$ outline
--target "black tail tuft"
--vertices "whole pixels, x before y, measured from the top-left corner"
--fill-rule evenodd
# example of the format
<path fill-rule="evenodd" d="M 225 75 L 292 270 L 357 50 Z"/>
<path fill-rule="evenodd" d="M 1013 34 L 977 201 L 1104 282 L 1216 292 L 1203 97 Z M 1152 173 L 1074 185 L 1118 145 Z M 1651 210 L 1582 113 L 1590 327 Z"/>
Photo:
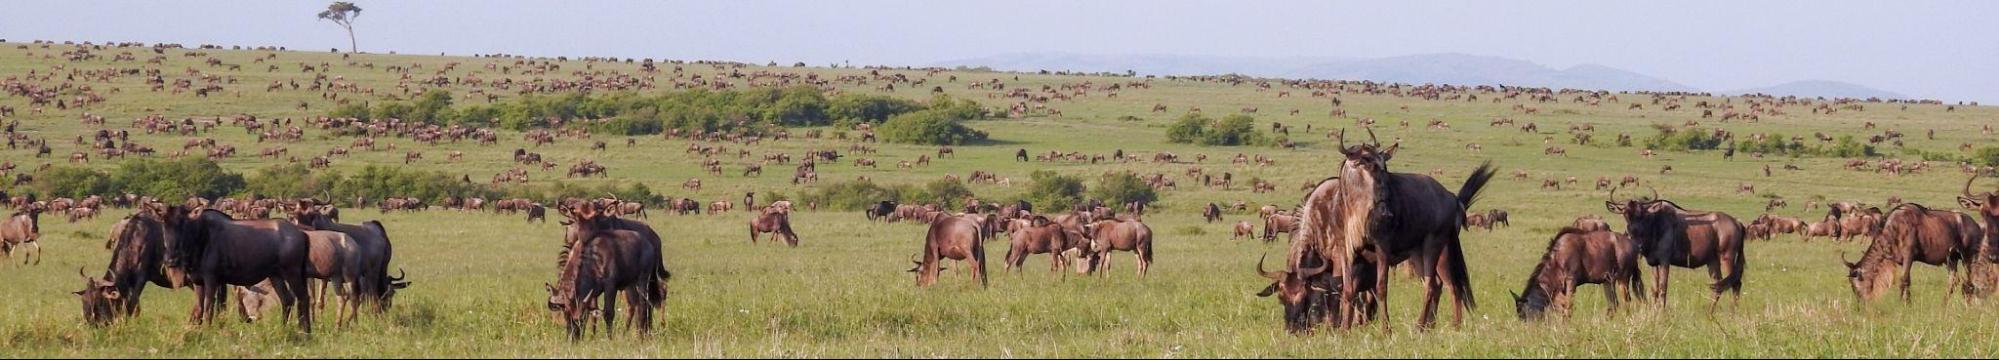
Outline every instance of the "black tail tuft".
<path fill-rule="evenodd" d="M 1493 167 L 1489 161 L 1483 163 L 1469 176 L 1456 195 L 1459 200 L 1461 208 L 1468 209 L 1477 198 L 1478 193 L 1497 174 L 1497 169 Z"/>

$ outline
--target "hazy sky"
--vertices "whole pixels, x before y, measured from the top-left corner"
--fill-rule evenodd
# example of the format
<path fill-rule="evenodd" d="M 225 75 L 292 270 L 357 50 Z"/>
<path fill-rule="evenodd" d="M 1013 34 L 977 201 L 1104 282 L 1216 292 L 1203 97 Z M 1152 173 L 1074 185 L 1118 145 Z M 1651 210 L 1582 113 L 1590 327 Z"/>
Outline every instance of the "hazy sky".
<path fill-rule="evenodd" d="M 1842 80 L 1918 97 L 1999 102 L 1999 1 L 1641 1 L 1457 1 L 1410 3 L 1326 1 L 873 1 L 581 1 L 357 0 L 365 10 L 355 23 L 362 50 L 376 52 L 475 54 L 590 55 L 791 62 L 914 65 L 1008 53 L 1167 54 L 1255 57 L 1375 57 L 1448 52 L 1517 58 L 1559 68 L 1582 64 L 1599 64 L 1638 72 L 1709 90 L 1751 88 L 1798 80 Z M 0 14 L 0 38 L 15 41 L 38 39 L 272 45 L 321 50 L 348 45 L 346 35 L 331 23 L 313 19 L 327 1 L 131 1 L 65 0 L 10 2 Z"/>

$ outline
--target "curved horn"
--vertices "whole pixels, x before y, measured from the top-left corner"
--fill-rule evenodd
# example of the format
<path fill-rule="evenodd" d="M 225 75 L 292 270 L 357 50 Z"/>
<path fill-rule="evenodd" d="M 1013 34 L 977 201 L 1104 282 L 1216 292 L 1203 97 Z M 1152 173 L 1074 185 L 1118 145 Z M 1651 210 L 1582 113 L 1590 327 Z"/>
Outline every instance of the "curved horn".
<path fill-rule="evenodd" d="M 1319 267 L 1299 269 L 1296 273 L 1299 278 L 1308 278 L 1324 272 L 1330 268 L 1330 264 L 1321 262 L 1323 263 Z"/>
<path fill-rule="evenodd" d="M 1659 194 L 1655 188 L 1649 185 L 1646 185 L 1649 190 L 1651 191 L 1652 195 L 1653 196 L 1649 199 L 1652 200 L 1659 200 L 1660 198 Z"/>
<path fill-rule="evenodd" d="M 1840 251 L 1841 261 L 1850 269 L 1857 269 L 1859 265 L 1858 263 L 1854 262 L 1848 260 L 1845 251 Z"/>
<path fill-rule="evenodd" d="M 88 281 L 93 281 L 96 279 L 93 279 L 86 274 L 85 274 L 83 266 L 79 266 L 78 271 L 79 276 L 87 280 Z"/>
<path fill-rule="evenodd" d="M 1972 177 L 1965 182 L 1963 189 L 1962 194 L 1966 196 L 1970 196 L 1973 194 L 1969 191 L 1973 183 L 1979 176 L 1979 172 L 1974 171 Z"/>
<path fill-rule="evenodd" d="M 917 254 L 912 254 L 910 259 L 913 264 L 917 264 L 919 265 L 923 263 L 921 261 L 917 259 Z"/>
<path fill-rule="evenodd" d="M 1618 185 L 1620 186 L 1614 187 L 1609 193 L 1607 199 L 1608 202 L 1616 202 L 1615 194 L 1621 189 L 1622 185 Z"/>
<path fill-rule="evenodd" d="M 1379 147 L 1379 142 L 1371 128 L 1368 128 L 1369 139 L 1373 146 Z"/>
<path fill-rule="evenodd" d="M 400 267 L 398 267 L 399 276 L 391 277 L 386 277 L 393 282 L 398 282 L 406 280 L 406 272 Z"/>
<path fill-rule="evenodd" d="M 1339 146 L 1343 151 L 1346 147 L 1344 133 L 1345 135 L 1345 128 L 1340 128 L 1337 137 Z"/>
<path fill-rule="evenodd" d="M 1267 257 L 1267 254 L 1260 256 L 1256 269 L 1257 275 L 1276 281 L 1283 281 L 1286 275 L 1282 272 L 1265 271 L 1264 267 L 1264 261 Z"/>

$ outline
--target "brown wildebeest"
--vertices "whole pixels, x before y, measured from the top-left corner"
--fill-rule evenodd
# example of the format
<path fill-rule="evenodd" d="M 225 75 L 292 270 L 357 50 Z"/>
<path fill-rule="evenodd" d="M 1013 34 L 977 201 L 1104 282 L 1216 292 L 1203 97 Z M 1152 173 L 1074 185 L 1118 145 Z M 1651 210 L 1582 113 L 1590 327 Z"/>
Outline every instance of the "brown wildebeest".
<path fill-rule="evenodd" d="M 1600 216 L 1593 214 L 1589 214 L 1578 217 L 1571 226 L 1586 232 L 1603 231 L 1608 231 L 1612 228 Z"/>
<path fill-rule="evenodd" d="M 561 269 L 557 285 L 545 285 L 550 292 L 548 308 L 561 314 L 572 340 L 580 338 L 592 314 L 601 312 L 607 334 L 614 329 L 617 294 L 622 290 L 627 300 L 627 310 L 631 312 L 641 334 L 649 334 L 652 328 L 652 313 L 663 306 L 667 290 L 664 284 L 671 275 L 664 270 L 658 236 L 644 224 L 603 214 L 594 202 L 586 202 L 562 212 L 568 217 L 563 254 L 558 264 Z M 603 301 L 601 308 L 595 302 L 601 297 Z"/>
<path fill-rule="evenodd" d="M 1710 275 L 1715 281 L 1710 287 L 1712 291 L 1710 313 L 1715 308 L 1722 293 L 1726 291 L 1734 294 L 1734 301 L 1738 301 L 1747 260 L 1743 249 L 1747 234 L 1747 229 L 1730 215 L 1720 212 L 1702 212 L 1687 210 L 1668 200 L 1658 198 L 1656 194 L 1649 198 L 1616 201 L 1614 188 L 1605 206 L 1610 213 L 1624 216 L 1627 224 L 1627 233 L 1640 244 L 1641 253 L 1652 267 L 1656 286 L 1652 294 L 1661 307 L 1666 307 L 1670 268 L 1674 266 L 1689 268 L 1708 267 Z"/>
<path fill-rule="evenodd" d="M 1943 210 L 1933 210 L 1914 203 L 1905 203 L 1894 208 L 1886 215 L 1886 223 L 1875 236 L 1859 262 L 1846 261 L 1842 252 L 1842 261 L 1849 269 L 1848 277 L 1856 296 L 1865 301 L 1875 300 L 1892 286 L 1898 286 L 1901 297 L 1906 302 L 1910 301 L 1909 291 L 1912 268 L 1916 262 L 1945 267 L 1950 273 L 1945 300 L 1961 286 L 1967 303 L 1978 294 L 1971 281 L 1959 277 L 1957 268 L 1960 261 L 1975 261 L 1985 231 L 1969 215 Z"/>
<path fill-rule="evenodd" d="M 1644 286 L 1638 263 L 1638 244 L 1627 236 L 1609 231 L 1588 231 L 1570 227 L 1559 230 L 1551 240 L 1543 257 L 1530 274 L 1525 289 L 1512 295 L 1518 316 L 1524 320 L 1540 319 L 1550 306 L 1567 317 L 1571 309 L 1573 294 L 1578 286 L 1585 284 L 1598 284 L 1603 285 L 1608 306 L 1605 314 L 1614 314 L 1620 302 L 1643 299 Z"/>
<path fill-rule="evenodd" d="M 1503 225 L 1510 228 L 1510 215 L 1507 211 L 1500 209 L 1491 209 L 1486 212 L 1485 217 L 1486 222 L 1485 227 L 1489 230 L 1495 225 Z"/>
<path fill-rule="evenodd" d="M 1423 278 L 1426 286 L 1425 304 L 1418 321 L 1419 329 L 1433 326 L 1439 296 L 1446 290 L 1451 291 L 1456 324 L 1461 324 L 1463 311 L 1476 306 L 1460 238 L 1467 209 L 1496 172 L 1488 162 L 1475 169 L 1455 194 L 1427 175 L 1389 172 L 1387 166 L 1400 144 L 1383 147 L 1376 141 L 1345 147 L 1343 135 L 1341 151 L 1345 157 L 1338 178 L 1328 179 L 1334 186 L 1322 186 L 1307 197 L 1300 233 L 1331 238 L 1313 241 L 1321 246 L 1322 257 L 1332 259 L 1335 269 L 1341 271 L 1341 328 L 1348 328 L 1357 321 L 1361 310 L 1354 297 L 1360 291 L 1358 267 L 1348 266 L 1370 253 L 1375 273 L 1373 291 L 1379 306 L 1386 307 L 1388 269 L 1406 260 L 1415 260 L 1416 274 Z M 1387 321 L 1383 321 L 1383 331 L 1389 330 Z"/>
<path fill-rule="evenodd" d="M 353 249 L 350 261 L 354 270 L 350 275 L 352 284 L 350 290 L 355 298 L 349 307 L 358 310 L 360 305 L 370 305 L 372 310 L 378 313 L 385 312 L 388 308 L 395 292 L 411 284 L 400 276 L 389 276 L 387 270 L 393 256 L 393 247 L 384 225 L 380 221 L 369 220 L 357 225 L 341 223 L 327 211 L 332 207 L 316 205 L 317 201 L 308 199 L 299 201 L 288 206 L 292 219 L 301 229 L 337 232 L 351 240 Z M 320 239 L 315 239 L 312 257 L 317 265 L 324 254 L 319 246 Z"/>
<path fill-rule="evenodd" d="M 1973 177 L 1967 181 L 1958 199 L 1961 206 L 1974 210 L 1986 225 L 1982 234 L 1984 240 L 1991 243 L 1985 245 L 1987 249 L 1999 250 L 1999 225 L 1994 225 L 1999 223 L 1999 195 L 1992 192 L 1982 192 L 1976 195 L 1970 192 L 1971 186 L 1979 174 L 1974 173 Z M 1986 262 L 1999 262 L 1999 251 L 1985 251 Z"/>
<path fill-rule="evenodd" d="M 1255 232 L 1253 224 L 1246 220 L 1242 220 L 1234 225 L 1231 240 L 1243 238 L 1257 238 L 1258 236 Z"/>
<path fill-rule="evenodd" d="M 4 220 L 0 222 L 0 256 L 12 257 L 14 249 L 24 246 L 34 246 L 34 264 L 38 264 L 43 256 L 40 241 L 39 214 L 43 213 L 43 205 L 36 203 L 30 203 Z M 29 255 L 24 255 L 23 264 L 28 264 Z"/>
<path fill-rule="evenodd" d="M 339 302 L 336 317 L 336 325 L 343 326 L 349 322 L 352 316 L 358 313 L 360 300 L 357 295 L 362 263 L 360 245 L 352 238 L 341 232 L 314 230 L 303 231 L 310 242 L 308 259 L 309 263 L 307 276 L 322 279 L 313 296 L 306 299 L 304 306 L 323 306 L 329 286 Z"/>
<path fill-rule="evenodd" d="M 275 287 L 287 318 L 296 318 L 302 331 L 309 334 L 311 330 L 311 306 L 295 304 L 298 300 L 309 300 L 307 288 L 310 242 L 304 233 L 290 222 L 270 220 L 236 220 L 221 211 L 210 209 L 195 209 L 173 206 L 168 209 L 162 223 L 167 235 L 164 244 L 170 280 L 183 278 L 170 273 L 176 271 L 185 274 L 184 278 L 194 286 L 197 295 L 193 323 L 198 324 L 210 323 L 226 301 L 229 285 L 250 286 L 268 280 Z"/>
<path fill-rule="evenodd" d="M 1152 230 L 1142 222 L 1135 219 L 1128 220 L 1101 220 L 1085 225 L 1082 232 L 1091 244 L 1091 248 L 1087 251 L 1081 271 L 1093 273 L 1100 270 L 1107 271 L 1111 268 L 1110 251 L 1132 251 L 1137 261 L 1137 275 L 1141 277 L 1145 276 L 1153 259 L 1152 240 Z"/>
<path fill-rule="evenodd" d="M 1286 234 L 1296 233 L 1301 222 L 1299 216 L 1284 214 L 1274 214 L 1264 219 L 1264 230 L 1261 237 L 1263 241 L 1268 242 L 1276 240 L 1276 235 L 1281 233 Z"/>
<path fill-rule="evenodd" d="M 971 262 L 967 266 L 972 270 L 974 278 L 979 281 L 982 288 L 987 286 L 985 263 L 981 224 L 971 219 L 957 216 L 945 216 L 931 222 L 925 238 L 920 260 L 911 259 L 916 266 L 908 271 L 917 273 L 917 287 L 926 287 L 936 282 L 944 259 L 950 259 Z"/>
<path fill-rule="evenodd" d="M 1049 254 L 1051 258 L 1051 271 L 1060 271 L 1067 266 L 1067 256 L 1062 253 L 1070 249 L 1080 249 L 1088 244 L 1082 233 L 1069 230 L 1044 216 L 1035 215 L 1013 220 L 1009 229 L 1010 245 L 1003 262 L 1004 270 L 1019 271 L 1030 254 Z"/>
<path fill-rule="evenodd" d="M 792 229 L 789 220 L 789 209 L 774 206 L 767 208 L 749 222 L 750 236 L 751 243 L 756 244 L 759 233 L 772 233 L 792 247 L 796 247 L 799 242 L 799 237 Z"/>

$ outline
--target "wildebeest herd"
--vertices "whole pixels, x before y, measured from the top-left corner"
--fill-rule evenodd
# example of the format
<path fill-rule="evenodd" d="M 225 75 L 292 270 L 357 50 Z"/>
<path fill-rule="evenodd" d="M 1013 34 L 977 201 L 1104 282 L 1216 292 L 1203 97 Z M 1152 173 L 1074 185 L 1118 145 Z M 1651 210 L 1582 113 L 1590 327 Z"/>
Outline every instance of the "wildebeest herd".
<path fill-rule="evenodd" d="M 1517 266 L 1528 282 L 1512 295 L 1519 318 L 1569 313 L 1580 285 L 1601 284 L 1613 313 L 1636 302 L 1665 306 L 1672 267 L 1708 270 L 1711 313 L 1721 306 L 1721 295 L 1742 296 L 1749 241 L 1788 233 L 1803 237 L 1871 241 L 1863 254 L 1845 264 L 1855 297 L 1872 300 L 1897 290 L 1906 300 L 1914 262 L 1943 266 L 1952 272 L 1950 291 L 1974 297 L 1988 291 L 1957 275 L 1961 264 L 1999 262 L 1990 225 L 1999 217 L 1999 194 L 1974 192 L 1967 181 L 1958 200 L 1972 215 L 1895 201 L 1879 206 L 1836 201 L 1819 222 L 1766 214 L 1744 224 L 1729 214 L 1685 208 L 1632 175 L 1598 177 L 1595 190 L 1608 193 L 1603 215 L 1587 215 L 1535 236 L 1549 236 L 1539 261 L 1528 265 L 1477 263 L 1467 254 L 1468 229 L 1511 228 L 1512 214 L 1502 209 L 1472 210 L 1499 170 L 1490 163 L 1473 168 L 1453 192 L 1437 168 L 1425 174 L 1393 171 L 1403 142 L 1375 140 L 1373 119 L 1356 119 L 1368 142 L 1348 146 L 1344 128 L 1326 133 L 1340 144 L 1329 162 L 1300 165 L 1326 179 L 1306 182 L 1296 207 L 1215 202 L 1164 211 L 1200 212 L 1205 221 L 1231 225 L 1231 237 L 1289 242 L 1280 264 L 1256 263 L 1258 295 L 1277 298 L 1284 329 L 1303 332 L 1320 327 L 1392 326 L 1387 319 L 1392 269 L 1403 268 L 1423 292 L 1417 326 L 1432 328 L 1445 293 L 1456 323 L 1475 306 L 1472 271 Z M 389 232 L 379 220 L 345 224 L 331 199 L 191 199 L 180 204 L 129 193 L 121 197 L 8 201 L 15 213 L 0 222 L 0 253 L 23 256 L 22 263 L 40 263 L 41 215 L 84 220 L 113 208 L 131 208 L 109 231 L 110 265 L 99 275 L 80 269 L 83 320 L 105 326 L 139 314 L 145 285 L 192 289 L 196 297 L 190 323 L 212 323 L 235 294 L 242 318 L 258 319 L 263 302 L 279 306 L 282 319 L 310 333 L 313 313 L 332 303 L 343 326 L 364 312 L 383 313 L 413 282 L 393 263 L 425 260 L 393 256 Z M 667 243 L 677 232 L 653 230 L 649 215 L 711 215 L 744 210 L 750 219 L 724 225 L 758 245 L 765 239 L 799 248 L 803 239 L 792 221 L 819 202 L 778 200 L 759 205 L 755 191 L 736 201 L 734 191 L 721 200 L 667 197 L 661 201 L 627 201 L 617 197 L 556 199 L 388 196 L 340 202 L 375 207 L 384 217 L 439 208 L 500 213 L 545 223 L 551 209 L 564 232 L 544 304 L 573 339 L 599 328 L 612 333 L 621 294 L 627 326 L 651 332 L 668 302 Z M 868 221 L 920 224 L 920 229 L 897 234 L 896 271 L 906 253 L 917 287 L 929 290 L 951 269 L 983 287 L 1000 278 L 987 275 L 988 259 L 998 258 L 1000 270 L 1019 272 L 1031 256 L 1047 254 L 1051 272 L 1107 275 L 1118 252 L 1130 252 L 1134 278 L 1158 277 L 1159 243 L 1194 236 L 1146 223 L 1148 203 L 1090 200 L 1060 208 L 1025 201 L 906 204 L 884 198 L 859 210 Z M 229 159 L 235 149 L 201 133 L 218 126 L 239 126 L 263 139 L 297 139 L 310 126 L 356 137 L 355 143 L 304 161 L 319 169 L 354 152 L 395 148 L 390 138 L 498 143 L 494 129 L 327 117 L 294 121 L 246 116 L 196 120 L 146 116 L 132 123 L 145 132 L 191 136 L 184 150 L 205 150 L 215 159 Z M 1009 153 L 1014 160 L 1085 166 L 1143 163 L 1138 152 L 1101 154 L 946 146 L 897 166 L 901 169 Z M 728 133 L 683 134 L 676 128 L 661 138 L 690 140 L 686 152 L 717 178 L 728 156 L 755 161 L 752 151 L 790 135 L 784 129 L 756 136 Z M 1059 115 L 1047 105 L 1093 93 L 1116 96 L 1100 82 L 998 92 L 1008 83 L 997 78 L 967 88 L 994 89 L 993 99 L 1020 99 L 1004 111 L 1010 117 Z M 1354 86 L 1322 97 L 1338 107 L 1340 93 L 1432 99 L 1478 94 L 1561 103 L 1550 90 Z M 819 167 L 845 165 L 838 150 L 813 148 L 802 154 L 770 151 L 758 162 L 740 164 L 746 179 L 801 155 L 790 182 L 799 187 L 817 183 Z M 1193 165 L 1187 171 L 1188 185 L 1230 191 L 1239 176 L 1251 194 L 1279 192 L 1273 181 Z M 534 165 L 558 173 L 557 158 L 519 148 L 489 185 L 528 183 Z M 617 153 L 580 126 L 522 133 L 535 147 L 570 138 L 591 139 L 590 152 Z M 592 87 L 653 86 L 650 80 L 521 84 L 521 94 Z M 875 135 L 864 123 L 848 154 L 871 154 L 851 161 L 853 167 L 880 170 L 869 140 Z M 579 158 L 564 173 L 585 180 L 610 177 L 607 167 L 618 163 Z M 124 142 L 125 146 L 97 146 L 100 162 L 110 153 L 152 153 L 122 138 L 122 129 L 95 140 Z M 952 182 L 1010 187 L 1011 180 L 981 168 Z M 1265 155 L 1236 153 L 1232 166 L 1261 169 L 1277 162 Z M 726 79 L 678 76 L 676 88 L 726 87 Z M 1139 176 L 1151 189 L 1180 189 L 1166 172 Z M 1542 178 L 1546 190 L 1579 189 L 1577 176 Z M 782 83 L 798 76 L 738 72 L 727 77 Z M 697 194 L 705 187 L 701 178 L 677 177 L 666 183 Z M 877 74 L 831 81 L 909 83 L 909 79 Z M 1897 175 L 1926 165 L 1881 162 L 1880 168 Z M 1159 150 L 1151 164 L 1188 164 L 1180 156 Z M 1581 145 L 1544 149 L 1549 156 L 1591 151 Z M 1222 77 L 1196 80 L 1227 84 L 1258 84 L 1256 80 Z M 554 62 L 517 65 L 551 75 Z M 25 88 L 30 81 L 12 87 L 57 102 L 64 98 Z M 404 163 L 430 162 L 413 150 L 399 157 Z M 705 186 L 736 191 L 728 181 L 709 178 Z M 47 140 L 18 136 L 36 149 L 48 149 Z M 1127 90 L 1150 86 L 1149 80 L 1116 83 Z M 274 160 L 291 154 L 280 146 L 264 151 Z M 330 88 L 350 85 L 314 72 Z M 1593 105 L 1608 93 L 1575 95 Z M 1224 214 L 1253 214 L 1256 218 L 1228 222 Z M 1736 192 L 1756 194 L 1756 186 L 1738 182 Z M 1583 143 L 1592 129 L 1570 128 Z M 1646 284 L 1640 260 L 1651 268 L 1652 285 Z M 1436 119 L 1432 131 L 1448 131 L 1449 124 Z M 1765 209 L 1790 206 L 1777 197 Z M 1644 187 L 1651 195 L 1622 199 Z M 716 65 L 715 69 L 736 72 L 741 66 Z M 1641 156 L 1674 156 L 1646 149 Z M 989 243 L 1007 249 L 987 255 Z M 1540 135 L 1531 121 L 1521 130 Z M 1328 86 L 1301 81 L 1292 87 Z M 1534 178 L 1520 169 L 1515 179 Z M 335 97 L 358 92 L 326 91 Z M 1198 165 L 1209 155 L 1192 154 Z"/>

